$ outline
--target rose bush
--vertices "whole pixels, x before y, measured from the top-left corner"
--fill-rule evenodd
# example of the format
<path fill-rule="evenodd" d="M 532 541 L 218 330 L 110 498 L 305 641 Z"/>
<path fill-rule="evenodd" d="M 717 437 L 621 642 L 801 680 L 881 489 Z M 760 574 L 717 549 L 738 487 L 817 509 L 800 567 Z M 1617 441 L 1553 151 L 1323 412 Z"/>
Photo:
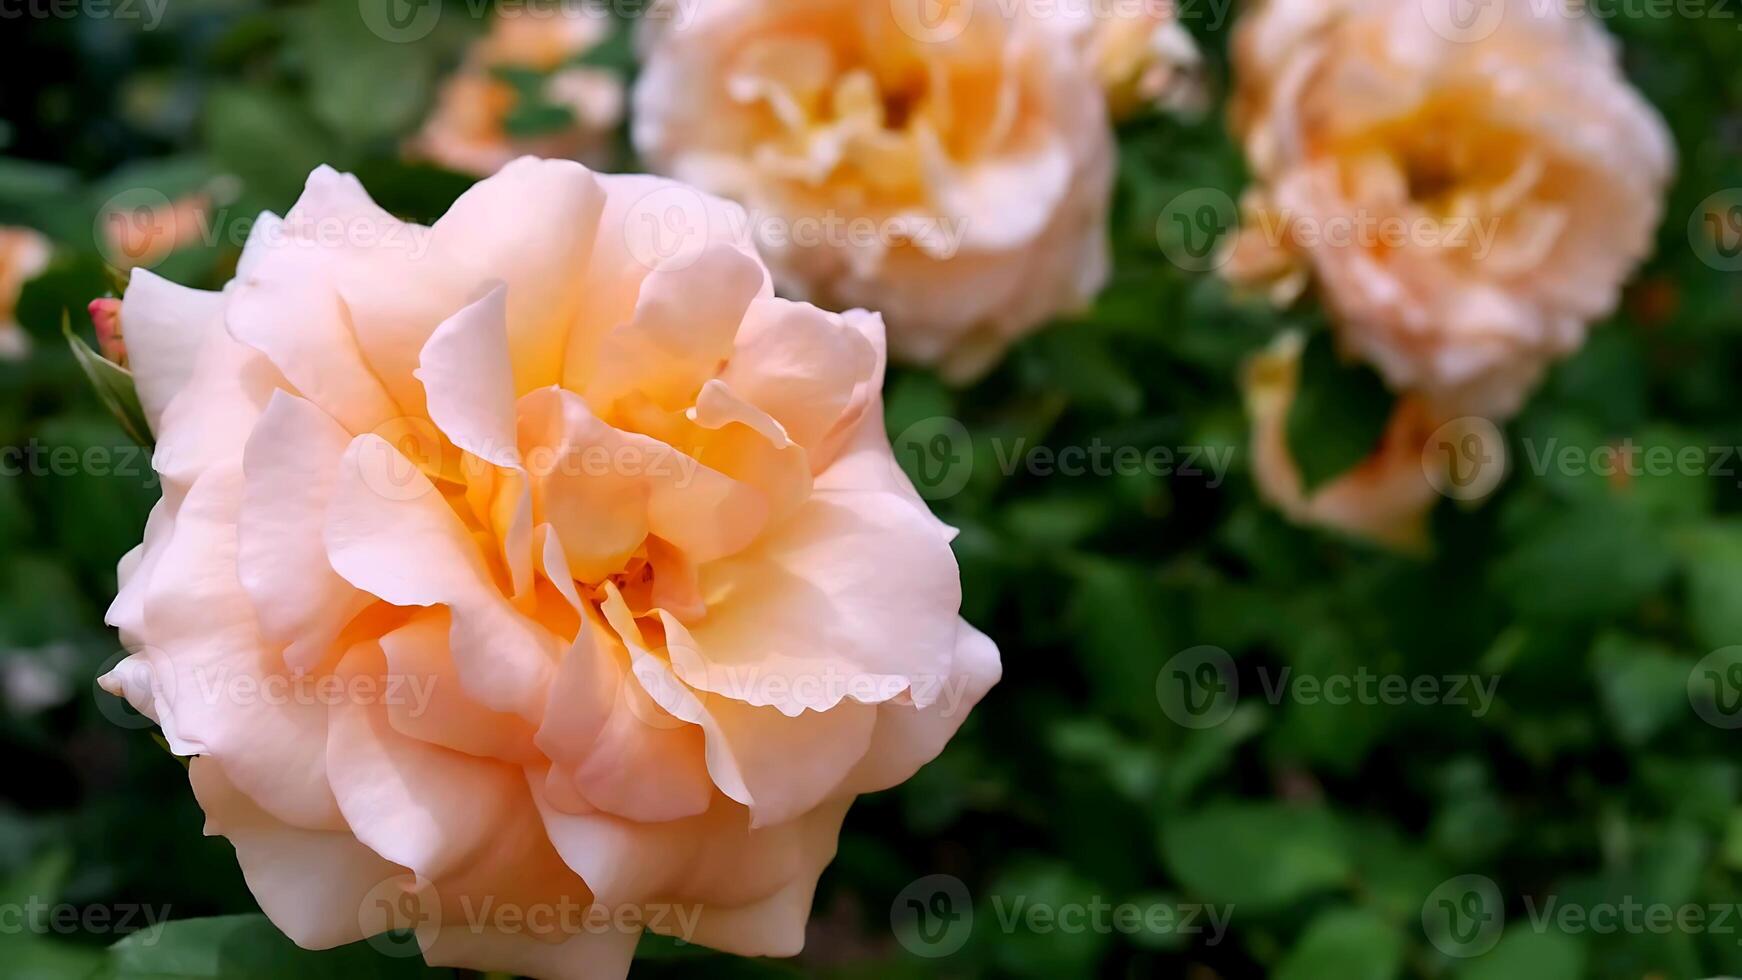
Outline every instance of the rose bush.
<path fill-rule="evenodd" d="M 633 94 L 634 143 L 651 167 L 745 204 L 758 223 L 757 237 L 783 291 L 832 308 L 867 306 L 887 317 L 894 354 L 964 381 L 983 373 L 1014 339 L 1090 301 L 1107 276 L 1106 224 L 1114 161 L 1104 96 L 1071 21 L 1030 15 L 1025 6 L 978 0 L 957 4 L 936 24 L 923 16 L 928 0 L 866 4 L 853 0 L 723 0 L 703 6 L 692 21 L 650 32 L 645 68 Z"/>
<path fill-rule="evenodd" d="M 995 647 L 959 618 L 960 586 L 950 538 L 894 464 L 882 424 L 883 333 L 874 313 L 833 314 L 773 297 L 767 271 L 747 243 L 717 235 L 677 259 L 656 259 L 642 211 L 676 192 L 732 227 L 734 206 L 652 177 L 596 175 L 576 163 L 523 159 L 477 185 L 430 229 L 403 224 L 373 204 L 354 178 L 321 168 L 283 220 L 264 216 L 225 289 L 203 293 L 136 271 L 120 312 L 164 487 L 140 547 L 124 558 L 111 619 L 133 653 L 102 681 L 158 723 L 189 769 L 211 833 L 228 836 L 261 907 L 299 945 L 344 944 L 386 927 L 374 903 L 415 903 L 419 941 L 429 962 L 557 977 L 622 975 L 639 929 L 500 931 L 467 915 L 487 901 L 503 907 L 691 908 L 682 938 L 742 954 L 790 955 L 801 947 L 812 893 L 853 797 L 901 782 L 938 752 L 1001 671 Z M 673 932 L 685 918 L 644 917 L 651 929 Z"/>
<path fill-rule="evenodd" d="M 613 28 L 608 13 L 582 0 L 567 0 L 548 6 L 509 6 L 491 21 L 489 33 L 470 47 L 459 70 L 444 81 L 432 112 L 409 143 L 410 153 L 462 173 L 486 177 L 523 154 L 569 158 L 600 166 L 622 119 L 625 100 L 622 81 L 613 71 L 572 63 L 607 40 Z M 530 98 L 504 75 L 518 73 L 539 79 Z M 527 121 L 542 106 L 548 116 Z"/>
<path fill-rule="evenodd" d="M 1234 36 L 1234 127 L 1257 181 L 1242 201 L 1243 227 L 1226 256 L 1225 274 L 1286 304 L 1314 284 L 1331 316 L 1340 351 L 1373 367 L 1408 404 L 1392 427 L 1427 432 L 1464 415 L 1503 421 L 1518 412 L 1548 366 L 1580 348 L 1590 324 L 1615 309 L 1623 283 L 1650 251 L 1674 165 L 1674 149 L 1662 120 L 1620 73 L 1614 44 L 1594 18 L 1554 4 L 1504 0 L 1468 29 L 1446 16 L 1438 0 L 1423 4 L 1376 0 L 1269 0 L 1244 16 Z M 1393 510 L 1424 509 L 1436 498 L 1423 475 L 1409 479 L 1398 476 L 1407 496 L 1385 504 Z M 1261 487 L 1280 484 L 1261 472 L 1282 457 L 1260 455 Z"/>
<path fill-rule="evenodd" d="M 0 228 L 0 358 L 17 358 L 25 353 L 29 342 L 13 317 L 14 309 L 25 282 L 43 270 L 49 262 L 51 250 L 48 240 L 39 233 L 27 228 Z"/>

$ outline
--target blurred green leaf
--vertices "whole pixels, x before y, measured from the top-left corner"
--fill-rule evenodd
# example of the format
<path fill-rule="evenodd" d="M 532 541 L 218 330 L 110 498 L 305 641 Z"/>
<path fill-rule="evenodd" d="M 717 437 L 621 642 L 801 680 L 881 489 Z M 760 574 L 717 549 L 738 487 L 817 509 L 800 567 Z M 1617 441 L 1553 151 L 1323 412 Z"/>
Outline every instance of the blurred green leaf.
<path fill-rule="evenodd" d="M 1170 819 L 1161 829 L 1162 855 L 1169 869 L 1193 896 L 1212 902 L 1233 904 L 1243 912 L 1257 914 L 1278 910 L 1317 892 L 1329 890 L 1346 883 L 1352 870 L 1349 843 L 1334 817 L 1324 809 L 1250 803 L 1219 803 Z"/>
<path fill-rule="evenodd" d="M 108 965 L 101 980 L 355 980 L 452 976 L 451 971 L 427 969 L 418 956 L 389 957 L 363 942 L 324 951 L 303 950 L 286 938 L 261 915 L 239 915 L 213 918 L 178 920 L 128 936 L 111 946 Z"/>
<path fill-rule="evenodd" d="M 1454 975 L 1459 980 L 1579 980 L 1586 975 L 1586 959 L 1584 947 L 1576 938 L 1557 932 L 1538 932 L 1526 925 L 1517 925 L 1508 929 L 1494 949 L 1458 968 Z"/>
<path fill-rule="evenodd" d="M 1286 433 L 1290 454 L 1301 476 L 1303 491 L 1307 493 L 1352 468 L 1377 449 L 1392 412 L 1393 398 L 1375 371 L 1367 366 L 1345 360 L 1337 353 L 1330 331 L 1318 331 L 1310 335 L 1301 354 L 1297 390 L 1287 418 Z"/>
<path fill-rule="evenodd" d="M 1688 712 L 1688 677 L 1693 664 L 1661 647 L 1616 633 L 1608 633 L 1599 638 L 1592 652 L 1592 669 L 1610 721 L 1622 740 L 1631 745 L 1643 745 L 1674 719 Z"/>
<path fill-rule="evenodd" d="M 1274 973 L 1277 980 L 1388 980 L 1399 975 L 1404 957 L 1404 942 L 1398 931 L 1383 918 L 1368 910 L 1339 909 L 1324 914 L 1310 924 L 1288 956 Z"/>

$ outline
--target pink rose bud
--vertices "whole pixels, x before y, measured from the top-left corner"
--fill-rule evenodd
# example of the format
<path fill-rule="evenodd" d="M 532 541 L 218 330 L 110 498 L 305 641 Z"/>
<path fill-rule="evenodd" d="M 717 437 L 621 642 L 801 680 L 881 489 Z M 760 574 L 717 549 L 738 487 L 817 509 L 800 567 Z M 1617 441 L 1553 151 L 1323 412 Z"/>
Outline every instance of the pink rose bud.
<path fill-rule="evenodd" d="M 96 330 L 99 349 L 103 356 L 118 364 L 126 364 L 126 351 L 121 328 L 121 300 L 114 298 L 98 298 L 89 303 L 88 312 Z"/>

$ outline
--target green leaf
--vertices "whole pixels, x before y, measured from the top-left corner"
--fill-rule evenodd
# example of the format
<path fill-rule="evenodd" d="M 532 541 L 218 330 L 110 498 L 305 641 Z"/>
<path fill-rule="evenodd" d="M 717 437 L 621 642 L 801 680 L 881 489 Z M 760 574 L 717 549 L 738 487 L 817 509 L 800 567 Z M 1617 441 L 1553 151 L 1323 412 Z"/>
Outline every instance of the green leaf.
<path fill-rule="evenodd" d="M 1455 972 L 1456 980 L 1516 980 L 1521 977 L 1530 980 L 1578 980 L 1585 975 L 1586 956 L 1584 947 L 1579 940 L 1562 933 L 1553 931 L 1537 932 L 1525 924 L 1510 927 L 1493 950 L 1468 962 Z"/>
<path fill-rule="evenodd" d="M 360 15 L 357 0 L 323 0 L 301 11 L 296 39 L 308 64 L 309 104 L 315 118 L 345 139 L 355 141 L 394 135 L 412 127 L 428 106 L 434 86 L 438 49 L 427 41 L 384 43 L 370 31 Z"/>
<path fill-rule="evenodd" d="M 504 129 L 513 138 L 530 138 L 560 132 L 576 124 L 574 114 L 568 107 L 534 100 L 521 100 L 503 121 Z"/>
<path fill-rule="evenodd" d="M 138 445 L 150 449 L 155 443 L 138 396 L 133 376 L 130 371 L 101 356 L 71 330 L 70 317 L 63 314 L 62 330 L 78 364 L 100 401 L 121 426 L 124 433 Z"/>
<path fill-rule="evenodd" d="M 398 978 L 449 977 L 452 971 L 427 969 L 419 956 L 388 956 L 363 942 L 323 951 L 302 950 L 281 934 L 263 915 L 238 915 L 174 921 L 130 935 L 110 947 L 110 962 L 103 980 L 360 980 L 394 980 Z"/>
<path fill-rule="evenodd" d="M 1351 869 L 1350 845 L 1333 815 L 1323 809 L 1290 807 L 1276 804 L 1224 803 L 1166 820 L 1161 832 L 1162 855 L 1170 871 L 1195 897 L 1212 902 L 1234 904 L 1244 912 L 1257 913 L 1282 909 L 1309 895 L 1337 887 L 1349 880 Z"/>
<path fill-rule="evenodd" d="M 1399 974 L 1403 962 L 1404 940 L 1396 928 L 1371 910 L 1337 909 L 1323 914 L 1311 923 L 1293 949 L 1274 974 L 1277 980 L 1390 980 Z"/>
<path fill-rule="evenodd" d="M 1328 480 L 1346 472 L 1371 455 L 1380 442 L 1391 415 L 1393 398 L 1376 372 L 1364 365 L 1346 361 L 1336 353 L 1332 336 L 1327 330 L 1311 334 L 1300 357 L 1297 392 L 1289 411 L 1286 428 L 1289 451 L 1301 476 L 1304 491 L 1309 493 Z"/>
<path fill-rule="evenodd" d="M 257 87 L 224 86 L 214 90 L 205 109 L 205 137 L 216 160 L 243 180 L 246 190 L 245 201 L 284 210 L 293 203 L 311 171 L 325 162 L 344 169 L 347 163 L 336 150 L 329 135 L 297 100 L 274 90 Z"/>
<path fill-rule="evenodd" d="M 1686 569 L 1689 628 L 1704 650 L 1713 650 L 1742 643 L 1742 525 L 1726 523 L 1706 526 L 1687 548 Z"/>
<path fill-rule="evenodd" d="M 1613 501 L 1594 501 L 1531 516 L 1523 538 L 1515 548 L 1498 558 L 1491 567 L 1491 584 L 1519 614 L 1551 620 L 1596 620 L 1623 615 L 1665 583 L 1675 569 L 1675 558 L 1659 528 L 1643 512 Z"/>
<path fill-rule="evenodd" d="M 1101 899 L 1101 890 L 1074 872 L 1069 865 L 1058 861 L 1022 862 L 995 882 L 976 910 L 976 922 L 997 928 L 996 956 L 1007 974 L 1049 980 L 1058 976 L 1088 976 L 1111 937 L 1070 918 L 1086 912 Z"/>
<path fill-rule="evenodd" d="M 1624 743 L 1635 746 L 1644 744 L 1668 724 L 1688 712 L 1688 677 L 1693 664 L 1663 647 L 1618 633 L 1607 633 L 1597 640 L 1591 659 L 1595 680 L 1611 725 Z"/>

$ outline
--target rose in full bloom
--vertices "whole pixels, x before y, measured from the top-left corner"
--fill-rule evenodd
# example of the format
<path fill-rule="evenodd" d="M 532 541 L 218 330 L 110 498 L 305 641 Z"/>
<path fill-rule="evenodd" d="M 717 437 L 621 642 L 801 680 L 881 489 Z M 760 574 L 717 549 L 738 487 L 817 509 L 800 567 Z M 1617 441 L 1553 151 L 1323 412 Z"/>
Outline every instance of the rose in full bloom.
<path fill-rule="evenodd" d="M 650 34 L 646 63 L 634 94 L 635 145 L 654 168 L 748 205 L 756 237 L 783 292 L 832 308 L 867 306 L 885 314 L 894 354 L 963 381 L 985 371 L 1014 339 L 1091 299 L 1109 271 L 1105 231 L 1115 153 L 1103 94 L 1068 18 L 1032 16 L 1025 5 L 989 0 L 879 0 L 711 0 L 689 21 Z"/>
<path fill-rule="evenodd" d="M 597 165 L 603 162 L 613 134 L 622 121 L 625 97 L 621 79 L 612 71 L 572 63 L 607 39 L 613 24 L 606 12 L 580 0 L 566 0 L 552 5 L 505 6 L 492 20 L 488 35 L 474 43 L 459 70 L 442 84 L 434 111 L 411 142 L 410 153 L 462 173 L 486 177 L 521 155 L 569 158 Z M 523 107 L 523 93 L 498 73 L 515 70 L 541 76 L 539 99 L 548 107 L 568 112 L 568 120 L 536 121 L 533 132 L 517 135 L 513 130 L 514 113 Z"/>
<path fill-rule="evenodd" d="M 140 547 L 123 559 L 111 620 L 132 652 L 102 682 L 161 725 L 171 749 L 185 756 L 211 833 L 229 837 L 260 906 L 299 945 L 324 948 L 411 923 L 430 963 L 557 977 L 622 977 L 643 927 L 740 954 L 789 956 L 800 948 L 813 891 L 853 797 L 899 783 L 934 756 L 1001 672 L 996 647 L 959 618 L 960 584 L 950 538 L 894 464 L 882 423 L 883 330 L 875 313 L 836 314 L 774 297 L 767 271 L 747 242 L 719 235 L 661 261 L 644 217 L 676 195 L 708 210 L 718 228 L 743 227 L 734 206 L 656 177 L 596 175 L 577 163 L 525 158 L 475 186 L 431 229 L 404 225 L 372 203 L 355 178 L 320 169 L 285 219 L 264 215 L 223 292 L 200 292 L 136 271 L 123 301 L 127 343 L 164 488 Z"/>
<path fill-rule="evenodd" d="M 2 227 L 0 231 L 0 358 L 18 358 L 28 350 L 27 336 L 14 319 L 16 304 L 25 283 L 46 268 L 51 256 L 51 248 L 46 238 L 32 229 L 17 227 Z"/>
<path fill-rule="evenodd" d="M 1438 497 L 1420 457 L 1425 436 L 1451 421 L 1505 420 L 1518 411 L 1549 365 L 1579 349 L 1590 323 L 1614 310 L 1624 281 L 1650 250 L 1673 167 L 1673 147 L 1661 119 L 1621 75 L 1613 42 L 1591 18 L 1534 0 L 1495 0 L 1468 29 L 1440 7 L 1456 0 L 1268 0 L 1242 19 L 1233 47 L 1237 90 L 1233 121 L 1257 181 L 1242 203 L 1244 221 L 1222 271 L 1237 283 L 1266 289 L 1275 303 L 1291 302 L 1313 283 L 1331 313 L 1340 352 L 1372 365 L 1400 398 L 1384 441 L 1358 470 L 1304 500 L 1281 431 L 1294 391 L 1285 350 L 1267 351 L 1247 374 L 1247 401 L 1253 412 L 1256 478 L 1261 492 L 1292 517 L 1396 544 L 1418 541 L 1423 517 Z"/>
<path fill-rule="evenodd" d="M 1579 348 L 1590 323 L 1615 308 L 1621 286 L 1652 246 L 1673 164 L 1672 142 L 1660 117 L 1624 79 L 1614 45 L 1594 18 L 1537 0 L 1495 0 L 1467 30 L 1448 12 L 1456 0 L 1267 0 L 1240 23 L 1233 51 L 1238 90 L 1233 119 L 1258 183 L 1242 206 L 1247 220 L 1224 270 L 1240 281 L 1266 283 L 1284 300 L 1313 280 L 1335 319 L 1342 350 L 1372 364 L 1395 391 L 1419 394 L 1442 413 L 1503 419 L 1517 412 L 1547 366 Z"/>

